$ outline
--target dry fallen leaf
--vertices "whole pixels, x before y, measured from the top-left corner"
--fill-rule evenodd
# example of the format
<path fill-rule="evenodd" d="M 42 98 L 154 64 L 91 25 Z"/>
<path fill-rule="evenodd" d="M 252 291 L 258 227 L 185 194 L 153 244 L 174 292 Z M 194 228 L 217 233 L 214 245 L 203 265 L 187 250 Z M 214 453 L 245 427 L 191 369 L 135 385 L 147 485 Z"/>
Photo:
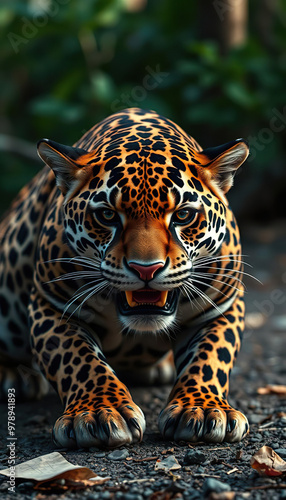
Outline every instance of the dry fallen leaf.
<path fill-rule="evenodd" d="M 61 475 L 60 478 L 55 479 L 51 480 L 47 480 L 42 482 L 36 482 L 34 489 L 47 492 L 48 491 L 56 491 L 61 492 L 69 490 L 76 490 L 94 486 L 102 483 L 102 481 L 98 481 L 98 476 L 95 480 L 89 479 L 78 479 L 74 480 L 68 477 L 66 479 L 64 475 Z M 65 474 L 70 474 L 69 472 Z"/>
<path fill-rule="evenodd" d="M 62 490 L 83 488 L 104 483 L 106 481 L 111 478 L 97 476 L 97 474 L 91 470 L 89 468 L 71 464 L 58 452 L 54 452 L 22 463 L 15 467 L 15 477 L 18 479 L 22 479 L 35 481 L 34 489 L 54 489 L 54 488 Z M 10 477 L 10 469 L 5 469 L 0 471 L 0 474 Z"/>
<path fill-rule="evenodd" d="M 267 446 L 264 446 L 255 453 L 251 459 L 251 467 L 257 470 L 260 475 L 265 476 L 282 476 L 286 474 L 286 463 L 272 448 Z"/>
<path fill-rule="evenodd" d="M 155 469 L 156 471 L 161 470 L 165 472 L 168 472 L 172 470 L 176 470 L 181 468 L 181 466 L 178 462 L 174 455 L 171 455 L 167 457 L 161 460 L 162 459 L 158 459 L 155 464 Z"/>
<path fill-rule="evenodd" d="M 286 386 L 284 385 L 273 385 L 269 384 L 264 387 L 261 387 L 257 389 L 257 393 L 261 395 L 275 394 L 281 396 L 286 396 Z"/>

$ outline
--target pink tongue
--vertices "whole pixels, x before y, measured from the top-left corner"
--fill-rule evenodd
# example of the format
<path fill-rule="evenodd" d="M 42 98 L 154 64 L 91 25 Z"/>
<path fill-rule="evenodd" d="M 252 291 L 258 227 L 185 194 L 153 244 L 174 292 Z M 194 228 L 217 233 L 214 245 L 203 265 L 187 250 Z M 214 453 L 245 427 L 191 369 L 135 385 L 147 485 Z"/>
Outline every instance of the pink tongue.
<path fill-rule="evenodd" d="M 147 290 L 145 291 L 133 291 L 132 295 L 133 295 L 132 299 L 138 303 L 154 303 L 158 302 L 161 298 L 161 293 L 160 291 L 156 291 L 152 292 L 152 291 Z"/>

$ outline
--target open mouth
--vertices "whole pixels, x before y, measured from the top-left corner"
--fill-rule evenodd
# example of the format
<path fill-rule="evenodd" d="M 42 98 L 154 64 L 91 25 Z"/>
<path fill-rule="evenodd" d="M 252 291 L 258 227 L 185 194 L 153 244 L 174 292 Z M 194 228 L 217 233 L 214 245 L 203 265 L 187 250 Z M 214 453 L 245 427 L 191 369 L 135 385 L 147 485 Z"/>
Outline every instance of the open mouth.
<path fill-rule="evenodd" d="M 118 305 L 120 313 L 124 315 L 139 314 L 158 314 L 169 315 L 174 313 L 177 306 L 179 294 L 176 290 L 168 292 L 169 291 L 161 291 L 150 289 L 139 289 L 141 290 L 121 292 L 118 296 Z"/>

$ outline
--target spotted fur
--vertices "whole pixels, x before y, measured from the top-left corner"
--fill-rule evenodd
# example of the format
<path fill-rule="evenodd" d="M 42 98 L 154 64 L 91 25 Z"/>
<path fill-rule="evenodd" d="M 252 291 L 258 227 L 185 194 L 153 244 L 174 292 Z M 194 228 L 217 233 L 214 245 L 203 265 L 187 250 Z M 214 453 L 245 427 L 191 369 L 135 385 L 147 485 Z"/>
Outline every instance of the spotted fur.
<path fill-rule="evenodd" d="M 241 250 L 238 227 L 225 196 L 231 186 L 234 173 L 248 156 L 246 141 L 239 139 L 219 147 L 202 150 L 196 141 L 175 124 L 153 112 L 132 108 L 113 115 L 96 125 L 71 148 L 46 139 L 39 142 L 38 151 L 46 166 L 20 193 L 1 222 L 0 231 L 1 260 L 0 265 L 0 343 L 2 366 L 0 374 L 2 396 L 12 384 L 18 394 L 28 398 L 45 394 L 47 379 L 57 391 L 64 405 L 64 413 L 55 424 L 53 432 L 55 443 L 64 447 L 115 446 L 141 440 L 145 427 L 144 415 L 118 377 L 136 379 L 147 382 L 170 382 L 174 375 L 172 353 L 176 370 L 174 386 L 166 405 L 159 417 L 159 429 L 166 438 L 190 441 L 231 442 L 241 440 L 249 430 L 246 417 L 227 403 L 229 375 L 240 347 L 244 321 Z M 44 377 L 32 368 L 34 359 Z"/>

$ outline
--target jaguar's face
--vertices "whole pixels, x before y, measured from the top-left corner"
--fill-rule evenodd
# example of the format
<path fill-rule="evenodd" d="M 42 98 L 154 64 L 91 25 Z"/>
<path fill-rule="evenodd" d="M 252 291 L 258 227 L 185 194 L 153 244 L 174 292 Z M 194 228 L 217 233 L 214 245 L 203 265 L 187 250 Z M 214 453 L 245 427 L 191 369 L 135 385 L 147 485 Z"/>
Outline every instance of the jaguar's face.
<path fill-rule="evenodd" d="M 140 331 L 149 331 L 168 330 L 175 323 L 180 293 L 188 293 L 188 285 L 191 281 L 193 261 L 202 256 L 214 254 L 221 245 L 225 235 L 225 208 L 223 203 L 201 182 L 202 192 L 191 189 L 188 183 L 192 176 L 187 170 L 179 175 L 183 185 L 181 189 L 171 181 L 170 187 L 165 187 L 163 175 L 159 176 L 154 188 L 150 189 L 149 176 L 144 180 L 145 191 L 151 193 L 150 199 L 137 198 L 132 180 L 125 169 L 123 178 L 128 179 L 124 191 L 118 185 L 108 188 L 109 174 L 102 175 L 103 183 L 99 190 L 82 190 L 65 205 L 65 230 L 69 243 L 73 248 L 75 253 L 94 260 L 100 255 L 100 270 L 102 278 L 116 294 L 119 318 L 124 326 L 131 330 Z M 134 195 L 128 199 L 125 195 L 127 187 L 131 193 L 134 188 Z M 152 195 L 155 189 L 157 196 Z M 115 168 L 111 174 L 117 173 Z"/>
<path fill-rule="evenodd" d="M 113 169 L 111 174 L 103 170 L 101 188 L 94 190 L 82 190 L 65 205 L 65 221 L 66 235 L 76 254 L 92 259 L 100 256 L 100 270 L 102 278 L 116 294 L 119 317 L 124 326 L 131 330 L 140 331 L 149 331 L 168 330 L 175 322 L 180 292 L 187 293 L 188 285 L 191 281 L 193 261 L 201 256 L 214 254 L 221 245 L 225 235 L 225 206 L 197 177 L 197 187 L 199 182 L 202 189 L 201 193 L 190 187 L 188 181 L 193 182 L 191 173 L 186 169 L 176 174 L 182 183 L 181 189 L 172 180 L 167 188 L 164 182 L 167 172 L 160 167 L 162 174 L 158 174 L 155 185 L 149 184 L 153 177 L 149 172 L 137 191 L 123 159 L 117 168 Z M 121 172 L 127 181 L 124 185 L 125 190 L 117 183 L 108 188 L 109 180 Z M 133 163 L 133 170 L 138 171 L 141 167 Z M 133 195 L 125 196 L 133 191 Z M 166 166 L 170 162 L 166 159 Z"/>
<path fill-rule="evenodd" d="M 159 153 L 144 154 L 144 148 L 140 142 L 141 153 L 134 147 L 134 132 L 132 138 L 134 151 L 127 148 L 120 154 L 100 156 L 94 151 L 88 152 L 73 148 L 68 156 L 68 149 L 50 142 L 40 142 L 40 155 L 55 171 L 59 187 L 65 196 L 64 211 L 64 221 L 66 237 L 75 254 L 94 262 L 102 282 L 102 289 L 107 288 L 116 294 L 119 317 L 124 327 L 137 332 L 156 332 L 169 330 L 175 323 L 180 292 L 191 296 L 192 271 L 195 260 L 201 257 L 215 254 L 222 244 L 226 234 L 224 193 L 230 186 L 229 173 L 240 164 L 245 156 L 245 143 L 236 141 L 210 159 L 211 153 L 199 152 L 188 146 L 189 155 L 167 147 Z M 230 152 L 232 166 L 226 169 L 226 155 Z M 69 159 L 63 173 L 63 155 Z M 60 154 L 61 169 L 55 166 Z M 223 169 L 219 169 L 218 157 L 223 165 Z M 216 173 L 212 177 L 212 166 Z M 158 129 L 155 133 L 158 141 Z"/>

